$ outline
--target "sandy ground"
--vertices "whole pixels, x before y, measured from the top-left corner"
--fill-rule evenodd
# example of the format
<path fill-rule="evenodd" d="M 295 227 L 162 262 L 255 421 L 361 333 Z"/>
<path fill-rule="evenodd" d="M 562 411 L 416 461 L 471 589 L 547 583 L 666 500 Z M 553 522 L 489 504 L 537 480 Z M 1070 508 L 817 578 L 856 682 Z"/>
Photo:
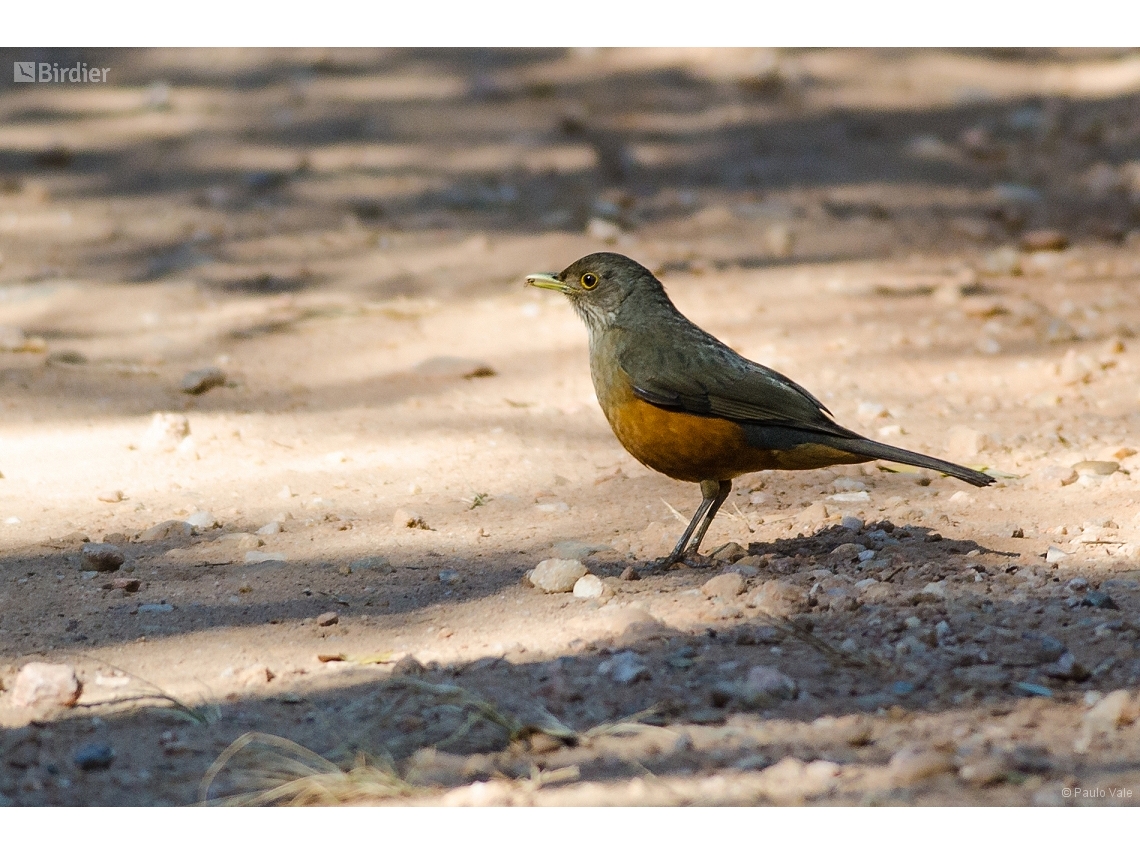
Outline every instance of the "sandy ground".
<path fill-rule="evenodd" d="M 1 85 L 0 113 L 0 804 L 185 804 L 283 788 L 262 799 L 471 804 L 1136 804 L 1140 783 L 1140 625 L 1140 290 L 1140 54 L 1104 52 L 786 51 L 223 51 L 42 52 L 35 59 L 111 67 L 109 85 Z M 523 277 L 603 248 L 626 253 L 658 272 L 681 311 L 745 355 L 788 374 L 822 398 L 839 420 L 876 438 L 992 471 L 999 484 L 981 491 L 928 473 L 865 466 L 744 476 L 704 541 L 710 565 L 654 572 L 699 501 L 698 489 L 644 469 L 613 438 L 590 387 L 584 329 L 561 296 L 523 288 Z M 16 674 L 30 661 L 69 665 L 82 685 L 76 706 L 23 705 Z M 579 558 L 605 584 L 601 598 L 546 593 L 522 583 L 530 568 L 552 556 Z M 197 395 L 180 391 L 187 372 L 215 367 L 226 382 Z M 117 571 L 94 569 L 98 543 L 125 559 Z M 245 733 L 265 734 L 230 756 L 222 752 Z"/>

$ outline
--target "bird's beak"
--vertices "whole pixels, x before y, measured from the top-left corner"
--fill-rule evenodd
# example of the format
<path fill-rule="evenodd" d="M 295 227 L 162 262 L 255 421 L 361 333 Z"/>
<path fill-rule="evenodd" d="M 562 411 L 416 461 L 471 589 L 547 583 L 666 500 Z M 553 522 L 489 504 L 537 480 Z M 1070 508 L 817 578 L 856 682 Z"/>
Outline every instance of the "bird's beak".
<path fill-rule="evenodd" d="M 526 278 L 526 285 L 566 293 L 570 290 L 564 282 L 558 278 L 557 274 L 547 273 L 530 274 Z"/>

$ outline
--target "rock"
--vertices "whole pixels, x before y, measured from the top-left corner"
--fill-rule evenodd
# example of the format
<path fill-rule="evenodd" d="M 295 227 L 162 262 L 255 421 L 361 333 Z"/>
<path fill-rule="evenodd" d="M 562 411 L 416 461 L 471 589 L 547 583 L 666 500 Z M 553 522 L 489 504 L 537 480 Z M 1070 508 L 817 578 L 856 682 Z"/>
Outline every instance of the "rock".
<path fill-rule="evenodd" d="M 739 685 L 735 693 L 744 707 L 751 709 L 761 709 L 769 707 L 781 701 L 795 699 L 798 694 L 798 688 L 796 682 L 778 670 L 769 666 L 759 665 L 750 669 L 746 677 Z"/>
<path fill-rule="evenodd" d="M 1068 559 L 1070 555 L 1059 548 L 1055 546 L 1049 546 L 1045 556 L 1045 561 L 1050 564 L 1058 564 Z"/>
<path fill-rule="evenodd" d="M 117 571 L 124 562 L 125 557 L 122 551 L 112 544 L 96 544 L 88 543 L 83 546 L 81 554 L 81 566 L 84 571 L 111 572 Z"/>
<path fill-rule="evenodd" d="M 283 562 L 287 561 L 287 557 L 285 553 L 281 552 L 271 552 L 256 550 L 250 550 L 245 553 L 243 559 L 244 563 L 249 564 L 257 564 L 271 562 Z"/>
<path fill-rule="evenodd" d="M 964 781 L 974 786 L 983 787 L 1005 781 L 1011 771 L 1007 759 L 999 754 L 990 754 L 990 755 L 969 761 L 959 769 L 959 777 Z"/>
<path fill-rule="evenodd" d="M 762 584 L 747 604 L 770 616 L 781 618 L 787 618 L 804 611 L 808 608 L 808 598 L 802 589 L 790 583 L 779 580 L 769 579 Z"/>
<path fill-rule="evenodd" d="M 41 662 L 30 662 L 23 666 L 16 676 L 11 692 L 11 703 L 15 707 L 62 706 L 69 707 L 75 705 L 82 690 L 82 686 L 76 675 L 75 670 L 70 665 Z"/>
<path fill-rule="evenodd" d="M 863 520 L 858 517 L 848 515 L 842 518 L 840 526 L 848 530 L 857 533 L 861 531 L 864 525 Z M 832 550 L 833 556 L 836 550 Z M 849 544 L 844 544 L 840 546 L 845 546 Z"/>
<path fill-rule="evenodd" d="M 830 515 L 829 509 L 822 503 L 815 502 L 796 514 L 795 519 L 798 524 L 811 526 L 818 525 L 825 522 Z"/>
<path fill-rule="evenodd" d="M 1090 591 L 1085 596 L 1081 602 L 1081 606 L 1104 609 L 1118 610 L 1120 608 L 1109 594 L 1099 591 Z"/>
<path fill-rule="evenodd" d="M 917 745 L 903 747 L 893 755 L 888 764 L 888 772 L 895 786 L 907 786 L 937 775 L 954 770 L 952 759 L 948 753 Z"/>
<path fill-rule="evenodd" d="M 992 447 L 992 442 L 987 435 L 977 430 L 964 426 L 958 425 L 951 428 L 948 434 L 947 453 L 954 459 L 960 458 L 967 459 L 973 458 Z"/>
<path fill-rule="evenodd" d="M 141 581 L 136 578 L 117 578 L 112 580 L 111 584 L 113 589 L 120 589 L 127 593 L 134 593 L 139 591 L 141 587 Z"/>
<path fill-rule="evenodd" d="M 1050 664 L 1058 661 L 1065 652 L 1065 647 L 1063 643 L 1057 639 L 1047 635 L 1042 635 L 1037 638 L 1038 644 L 1033 653 L 1035 660 L 1041 664 Z"/>
<path fill-rule="evenodd" d="M 608 674 L 615 682 L 625 685 L 641 680 L 650 678 L 650 672 L 641 656 L 633 651 L 627 650 L 615 655 L 601 664 L 598 668 L 598 673 L 604 675 Z"/>
<path fill-rule="evenodd" d="M 967 686 L 985 691 L 1001 688 L 1008 684 L 1009 678 L 1000 665 L 985 664 L 971 666 L 961 669 L 957 675 L 958 679 Z"/>
<path fill-rule="evenodd" d="M 1097 478 L 1107 477 L 1120 469 L 1120 463 L 1114 460 L 1110 461 L 1094 460 L 1086 460 L 1076 463 L 1073 468 L 1078 474 L 1078 476 L 1084 476 L 1088 475 Z"/>
<path fill-rule="evenodd" d="M 180 385 L 180 391 L 187 394 L 200 395 L 216 387 L 224 385 L 227 381 L 226 375 L 221 369 L 214 367 L 208 367 L 188 372 L 183 378 Z"/>
<path fill-rule="evenodd" d="M 467 379 L 496 376 L 497 372 L 490 366 L 483 362 L 471 359 L 451 356 L 438 356 L 423 361 L 414 366 L 412 371 L 422 376 L 436 378 L 458 378 Z"/>
<path fill-rule="evenodd" d="M 937 582 L 931 582 L 924 586 L 919 595 L 919 601 L 934 602 L 944 600 L 947 596 L 945 579 Z"/>
<path fill-rule="evenodd" d="M 284 485 L 277 494 L 277 497 L 281 499 L 286 500 L 296 497 L 298 494 L 288 485 Z"/>
<path fill-rule="evenodd" d="M 740 544 L 733 542 L 729 542 L 718 547 L 710 553 L 710 558 L 717 561 L 724 561 L 731 564 L 748 556 L 748 552 Z"/>
<path fill-rule="evenodd" d="M 339 623 L 339 617 L 338 613 L 330 611 L 330 612 L 323 613 L 316 618 L 317 625 L 321 627 L 328 627 Z"/>
<path fill-rule="evenodd" d="M 1060 656 L 1056 662 L 1049 664 L 1042 668 L 1042 672 L 1048 676 L 1063 680 L 1078 681 L 1086 679 L 1089 675 L 1088 669 L 1076 661 L 1071 652 L 1067 651 Z"/>
<path fill-rule="evenodd" d="M 4 351 L 17 352 L 24 349 L 27 339 L 23 331 L 16 327 L 8 325 L 0 325 L 0 352 Z"/>
<path fill-rule="evenodd" d="M 725 572 L 711 578 L 702 585 L 701 591 L 708 597 L 720 597 L 726 599 L 732 599 L 745 591 L 745 583 L 743 577 L 737 572 Z"/>
<path fill-rule="evenodd" d="M 121 490 L 114 490 L 112 491 L 105 491 L 98 494 L 96 498 L 99 501 L 107 503 L 120 503 L 125 497 Z"/>
<path fill-rule="evenodd" d="M 837 564 L 855 560 L 862 560 L 860 557 L 865 548 L 859 543 L 843 543 L 833 549 L 829 556 L 833 564 Z M 871 557 L 874 557 L 873 550 Z"/>
<path fill-rule="evenodd" d="M 135 540 L 139 542 L 154 542 L 174 538 L 183 538 L 190 537 L 193 533 L 193 528 L 189 523 L 178 520 L 168 520 L 157 524 L 137 534 Z"/>
<path fill-rule="evenodd" d="M 154 413 L 149 426 L 139 443 L 139 447 L 144 451 L 174 452 L 179 446 L 190 434 L 190 427 L 188 419 L 185 415 L 172 413 Z"/>
<path fill-rule="evenodd" d="M 416 676 L 422 674 L 426 671 L 425 667 L 412 655 L 408 654 L 397 660 L 393 667 L 393 675 L 398 676 Z"/>
<path fill-rule="evenodd" d="M 552 548 L 552 557 L 557 559 L 574 560 L 581 560 L 595 553 L 610 550 L 609 546 L 604 544 L 598 545 L 571 540 L 555 543 Z"/>
<path fill-rule="evenodd" d="M 282 529 L 281 523 L 275 520 L 264 525 L 255 531 L 257 535 L 266 536 L 271 536 L 281 533 Z"/>
<path fill-rule="evenodd" d="M 589 572 L 581 561 L 570 559 L 548 559 L 539 563 L 528 575 L 529 580 L 534 586 L 547 593 L 563 593 L 572 591 L 577 581 Z"/>
<path fill-rule="evenodd" d="M 220 526 L 212 514 L 207 511 L 198 511 L 187 518 L 186 522 L 198 531 L 206 530 Z"/>
<path fill-rule="evenodd" d="M 389 560 L 382 556 L 370 556 L 354 560 L 349 564 L 349 568 L 353 573 L 364 572 L 387 573 L 395 572 Z"/>
<path fill-rule="evenodd" d="M 631 566 L 627 566 L 621 573 L 619 578 L 623 581 L 635 581 L 641 579 L 640 575 L 635 568 Z"/>
<path fill-rule="evenodd" d="M 453 569 L 446 569 L 439 572 L 438 577 L 440 582 L 447 584 L 454 584 L 460 581 L 460 573 Z"/>
<path fill-rule="evenodd" d="M 607 587 L 603 580 L 593 574 L 587 573 L 579 578 L 575 583 L 573 589 L 573 595 L 578 598 L 589 599 L 596 599 L 604 597 L 607 592 Z"/>
<path fill-rule="evenodd" d="M 100 771 L 108 769 L 115 758 L 115 753 L 112 747 L 106 743 L 100 742 L 89 742 L 79 747 L 73 756 L 73 761 L 78 768 L 84 771 Z"/>
<path fill-rule="evenodd" d="M 1062 251 L 1069 245 L 1068 237 L 1060 230 L 1044 228 L 1025 232 L 1021 237 L 1021 249 L 1028 251 Z"/>

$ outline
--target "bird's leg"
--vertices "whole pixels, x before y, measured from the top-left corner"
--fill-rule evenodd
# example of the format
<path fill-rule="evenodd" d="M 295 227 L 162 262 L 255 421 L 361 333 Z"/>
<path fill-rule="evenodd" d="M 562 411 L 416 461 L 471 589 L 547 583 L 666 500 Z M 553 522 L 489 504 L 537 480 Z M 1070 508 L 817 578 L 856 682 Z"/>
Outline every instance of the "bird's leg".
<path fill-rule="evenodd" d="M 702 522 L 691 542 L 685 551 L 686 555 L 696 556 L 705 535 L 710 525 L 720 508 L 731 492 L 732 480 L 717 481 L 701 481 L 702 494 L 707 502 L 711 493 L 712 497 L 710 506 L 706 512 Z"/>
<path fill-rule="evenodd" d="M 659 564 L 658 570 L 666 570 L 683 559 L 695 556 L 712 520 L 731 491 L 732 482 L 728 480 L 722 481 L 707 480 L 701 482 L 703 500 L 671 554 Z"/>

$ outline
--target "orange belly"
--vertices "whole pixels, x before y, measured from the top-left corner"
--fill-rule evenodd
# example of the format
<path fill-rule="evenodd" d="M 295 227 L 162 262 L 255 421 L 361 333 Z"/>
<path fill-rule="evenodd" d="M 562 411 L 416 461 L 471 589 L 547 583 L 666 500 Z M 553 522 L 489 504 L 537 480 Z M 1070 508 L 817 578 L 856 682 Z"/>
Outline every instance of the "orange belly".
<path fill-rule="evenodd" d="M 625 394 L 608 396 L 609 400 L 603 402 L 603 409 L 619 441 L 641 463 L 677 480 L 696 482 L 707 480 L 730 480 L 746 473 L 767 469 L 811 469 L 842 463 L 862 462 L 869 459 L 823 445 L 805 444 L 782 450 L 757 448 L 750 445 L 741 426 L 730 420 L 663 409 L 643 401 L 629 391 Z"/>

